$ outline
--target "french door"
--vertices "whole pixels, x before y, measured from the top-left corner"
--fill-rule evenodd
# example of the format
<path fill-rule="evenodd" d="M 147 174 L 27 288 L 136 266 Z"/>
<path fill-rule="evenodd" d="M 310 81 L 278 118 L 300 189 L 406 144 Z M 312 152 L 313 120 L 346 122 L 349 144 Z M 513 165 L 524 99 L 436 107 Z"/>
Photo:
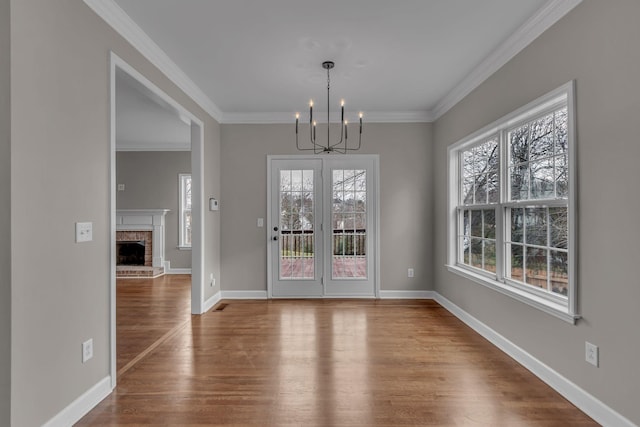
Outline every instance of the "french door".
<path fill-rule="evenodd" d="M 376 297 L 375 265 L 376 261 L 376 190 L 377 156 L 361 155 L 336 157 L 305 157 L 299 156 L 269 157 L 269 175 L 268 198 L 269 202 L 268 233 L 269 297 Z"/>

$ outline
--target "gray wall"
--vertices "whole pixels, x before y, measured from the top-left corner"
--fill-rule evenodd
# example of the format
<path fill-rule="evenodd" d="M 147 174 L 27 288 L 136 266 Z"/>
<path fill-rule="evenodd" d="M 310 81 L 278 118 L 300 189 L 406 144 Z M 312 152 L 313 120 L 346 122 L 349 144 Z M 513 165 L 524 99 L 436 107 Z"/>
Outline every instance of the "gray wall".
<path fill-rule="evenodd" d="M 204 167 L 204 247 L 204 300 L 208 300 L 221 290 L 221 218 L 218 212 L 208 211 L 208 201 L 211 196 L 220 200 L 221 188 L 221 131 L 220 126 L 214 119 L 205 120 L 204 137 L 205 142 L 203 159 Z M 216 281 L 216 285 L 212 286 L 209 279 L 212 273 Z"/>
<path fill-rule="evenodd" d="M 432 207 L 431 124 L 369 124 L 365 123 L 362 154 L 380 154 L 381 290 L 432 290 Z M 222 290 L 266 290 L 266 228 L 256 228 L 256 221 L 258 217 L 266 218 L 267 154 L 301 154 L 295 148 L 293 125 L 222 125 L 222 194 L 221 203 L 222 237 Z M 407 278 L 407 267 L 415 267 L 415 279 Z"/>
<path fill-rule="evenodd" d="M 165 218 L 165 259 L 169 261 L 171 268 L 191 268 L 191 250 L 179 250 L 179 193 L 178 174 L 183 173 L 191 173 L 191 152 L 177 151 L 168 152 L 147 151 L 143 152 L 118 152 L 116 158 L 116 183 L 125 185 L 125 191 L 118 191 L 116 198 L 117 209 L 170 209 Z"/>
<path fill-rule="evenodd" d="M 10 0 L 0 0 L 0 144 L 0 425 L 10 425 L 11 332 L 11 210 L 11 149 L 10 141 L 11 135 L 10 108 Z"/>
<path fill-rule="evenodd" d="M 638 212 L 640 208 L 637 186 L 640 181 L 640 148 L 637 123 L 640 116 L 640 50 L 636 48 L 640 37 L 640 2 L 633 0 L 619 0 L 612 2 L 585 0 L 435 123 L 435 247 L 435 290 L 635 423 L 640 425 L 640 370 L 637 364 L 640 353 L 640 287 L 638 283 L 638 261 L 640 257 Z M 446 147 L 456 141 L 571 79 L 576 79 L 578 172 L 578 272 L 579 304 L 583 319 L 573 326 L 500 294 L 448 272 L 444 267 L 446 261 L 447 161 Z M 600 346 L 600 367 L 596 368 L 584 362 L 585 340 Z"/>
<path fill-rule="evenodd" d="M 11 425 L 15 427 L 42 425 L 109 374 L 109 188 L 109 49 L 117 54 L 204 122 L 205 148 L 204 164 L 213 168 L 205 177 L 205 194 L 219 192 L 219 129 L 217 123 L 118 35 L 80 0 L 39 1 L 35 0 L 11 0 L 12 138 L 11 200 L 12 220 L 12 342 Z M 205 276 L 219 273 L 219 217 L 205 214 Z M 92 221 L 94 241 L 82 244 L 74 244 L 74 223 L 78 221 Z M 94 340 L 94 358 L 87 363 L 81 364 L 81 342 L 89 338 Z M 206 295 L 211 295 L 216 289 L 206 288 Z"/>

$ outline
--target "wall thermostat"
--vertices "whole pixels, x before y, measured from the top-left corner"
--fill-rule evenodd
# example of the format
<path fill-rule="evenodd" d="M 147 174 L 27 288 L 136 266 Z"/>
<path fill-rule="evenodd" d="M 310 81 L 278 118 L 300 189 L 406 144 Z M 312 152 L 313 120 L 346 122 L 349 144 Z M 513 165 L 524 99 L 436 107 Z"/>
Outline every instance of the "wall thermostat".
<path fill-rule="evenodd" d="M 214 198 L 210 198 L 209 201 L 209 210 L 212 211 L 218 211 L 219 209 L 219 201 Z"/>

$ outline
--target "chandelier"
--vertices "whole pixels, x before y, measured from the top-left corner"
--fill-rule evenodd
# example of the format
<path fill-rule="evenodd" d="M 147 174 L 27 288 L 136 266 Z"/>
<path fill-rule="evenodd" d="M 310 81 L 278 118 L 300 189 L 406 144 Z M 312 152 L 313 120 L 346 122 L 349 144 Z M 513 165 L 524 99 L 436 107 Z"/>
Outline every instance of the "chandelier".
<path fill-rule="evenodd" d="M 344 154 L 350 151 L 354 151 L 359 150 L 361 146 L 362 130 L 362 112 L 359 113 L 359 120 L 358 143 L 356 147 L 348 147 L 348 123 L 344 116 L 344 99 L 341 102 L 340 139 L 332 143 L 330 136 L 330 70 L 334 68 L 335 64 L 331 61 L 326 61 L 322 63 L 322 68 L 327 71 L 327 139 L 326 144 L 317 142 L 316 139 L 316 131 L 317 123 L 313 118 L 313 99 L 309 104 L 309 132 L 310 144 L 306 147 L 301 147 L 299 141 L 299 122 L 300 114 L 296 113 L 295 131 L 296 137 L 296 146 L 299 151 L 312 151 L 316 154 L 323 153 L 337 153 Z"/>

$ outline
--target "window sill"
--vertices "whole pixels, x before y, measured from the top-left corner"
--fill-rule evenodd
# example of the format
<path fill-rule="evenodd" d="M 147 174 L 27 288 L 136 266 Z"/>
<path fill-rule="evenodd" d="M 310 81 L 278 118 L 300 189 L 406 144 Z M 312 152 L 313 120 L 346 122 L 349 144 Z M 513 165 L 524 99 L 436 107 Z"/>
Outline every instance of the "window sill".
<path fill-rule="evenodd" d="M 454 265 L 446 265 L 448 271 L 473 281 L 477 283 L 492 289 L 542 311 L 556 317 L 574 325 L 581 316 L 570 313 L 566 306 L 504 284 L 498 281 L 473 272 L 464 268 Z"/>
<path fill-rule="evenodd" d="M 190 246 L 177 246 L 177 249 L 183 251 L 192 250 L 192 247 Z"/>

